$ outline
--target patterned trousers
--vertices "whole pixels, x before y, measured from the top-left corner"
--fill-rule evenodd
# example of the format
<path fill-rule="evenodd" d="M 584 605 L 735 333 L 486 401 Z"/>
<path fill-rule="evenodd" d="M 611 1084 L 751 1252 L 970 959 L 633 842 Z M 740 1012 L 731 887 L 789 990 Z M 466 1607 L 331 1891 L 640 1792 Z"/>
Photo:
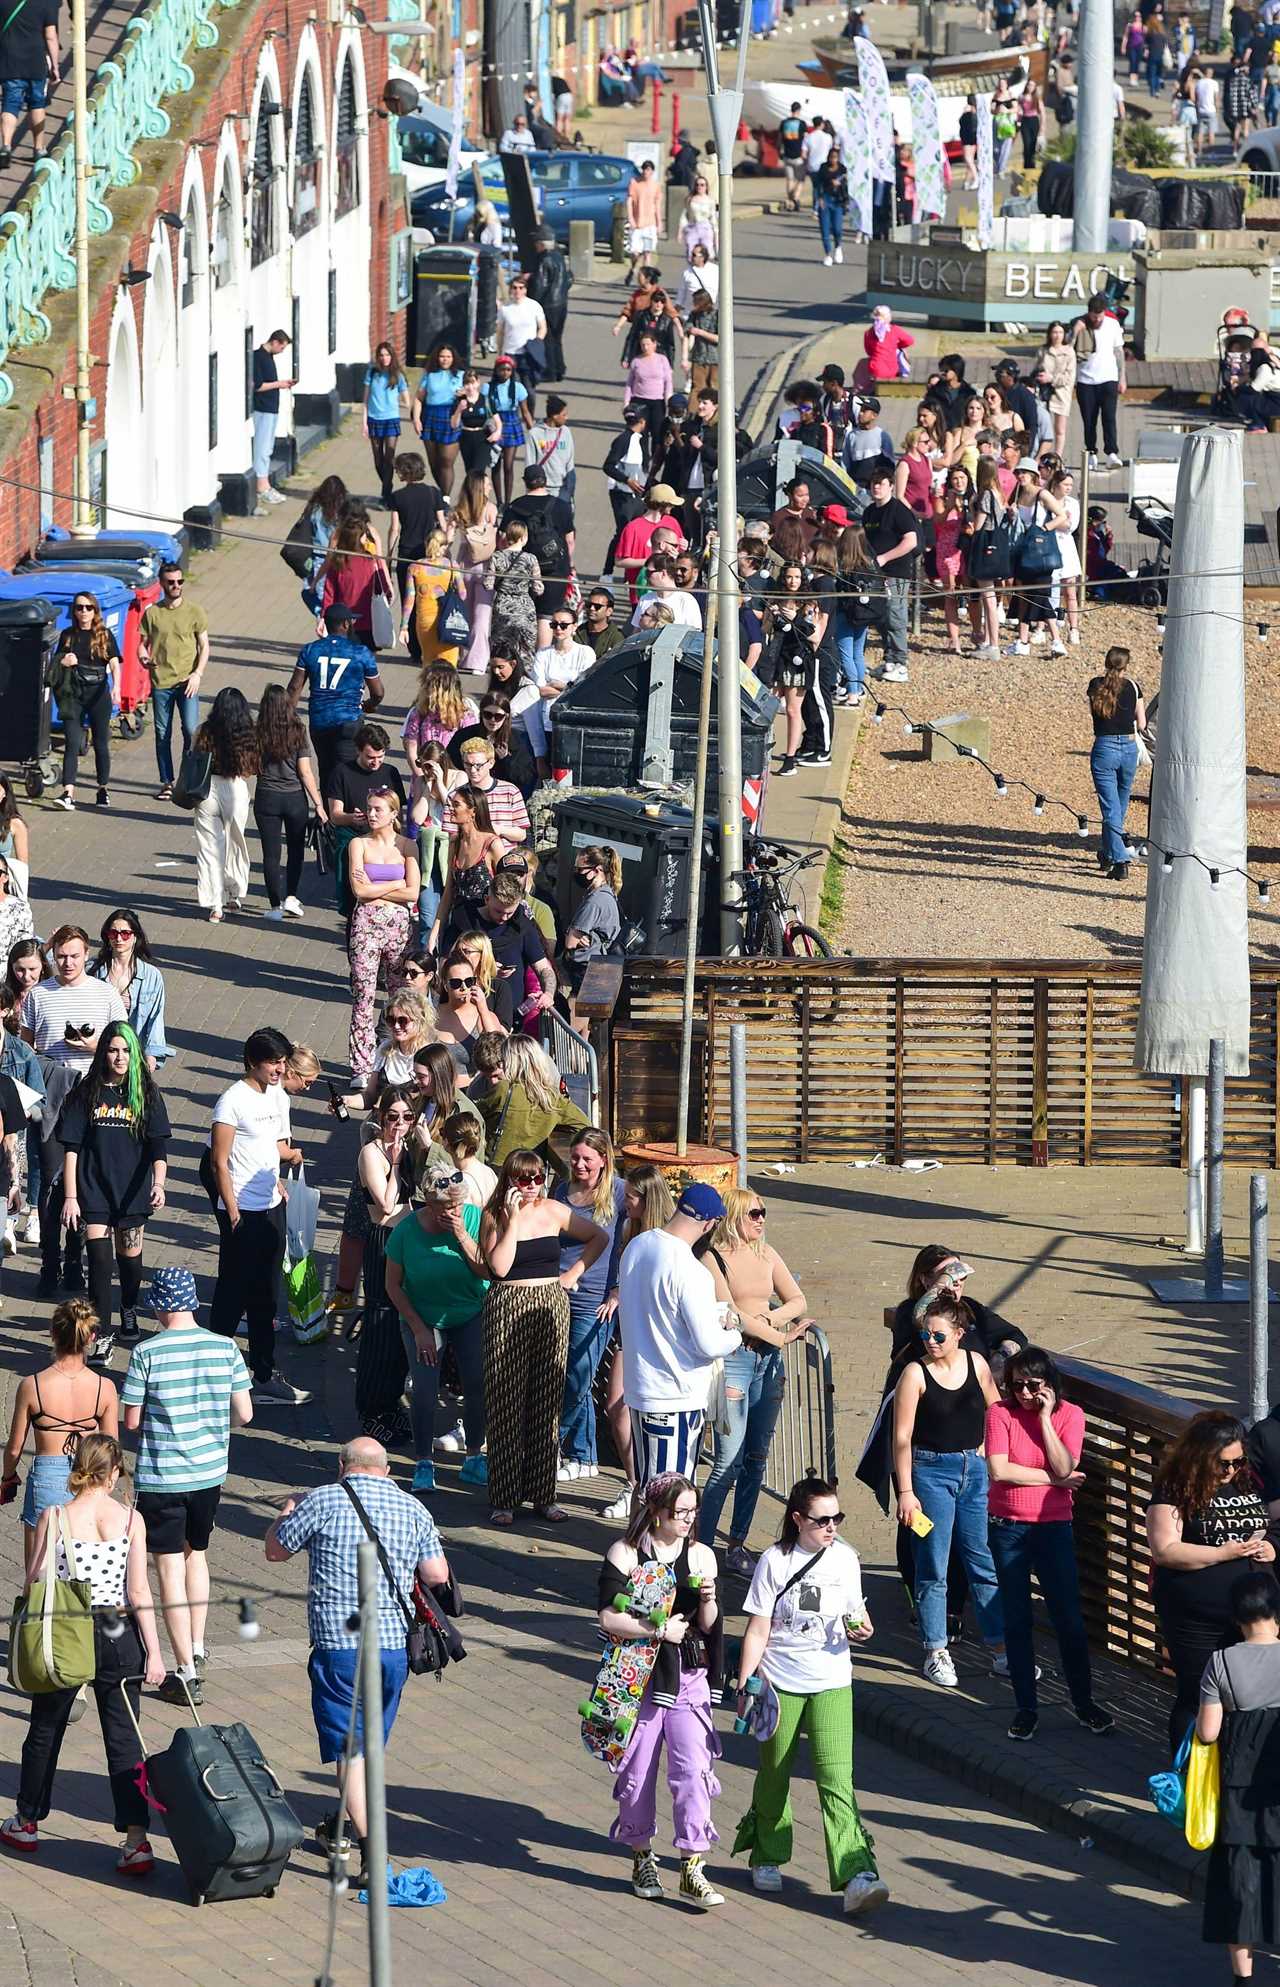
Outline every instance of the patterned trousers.
<path fill-rule="evenodd" d="M 486 1301 L 483 1319 L 489 1498 L 494 1510 L 514 1510 L 526 1501 L 539 1508 L 555 1502 L 559 1415 L 564 1392 L 569 1334 L 569 1296 L 557 1280 L 526 1284 L 492 1283 Z"/>
<path fill-rule="evenodd" d="M 358 902 L 351 918 L 348 944 L 352 1001 L 349 1037 L 349 1056 L 354 1080 L 361 1084 L 373 1068 L 376 1045 L 374 1017 L 379 964 L 386 965 L 388 989 L 393 985 L 393 973 L 409 941 L 411 914 L 407 906 L 378 901 Z"/>

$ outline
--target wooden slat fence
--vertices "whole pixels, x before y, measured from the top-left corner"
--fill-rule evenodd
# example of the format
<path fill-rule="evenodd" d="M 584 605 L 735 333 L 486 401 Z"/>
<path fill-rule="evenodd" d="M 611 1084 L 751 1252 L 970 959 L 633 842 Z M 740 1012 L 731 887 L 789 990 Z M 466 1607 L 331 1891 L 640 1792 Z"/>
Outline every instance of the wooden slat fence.
<path fill-rule="evenodd" d="M 1132 1066 L 1140 990 L 1140 965 L 1121 962 L 846 959 L 830 961 L 699 961 L 696 985 L 691 1137 L 726 1145 L 729 1140 L 729 1024 L 742 1021 L 748 1029 L 748 1152 L 757 1161 L 937 1158 L 947 1163 L 1180 1166 L 1185 1114 L 1181 1080 L 1144 1074 Z M 681 967 L 675 960 L 641 958 L 629 962 L 610 1053 L 613 1130 L 620 1143 L 675 1136 Z M 1270 1167 L 1280 1163 L 1277 1043 L 1280 965 L 1267 961 L 1253 965 L 1251 1074 L 1227 1084 L 1226 1157 L 1231 1164 Z"/>

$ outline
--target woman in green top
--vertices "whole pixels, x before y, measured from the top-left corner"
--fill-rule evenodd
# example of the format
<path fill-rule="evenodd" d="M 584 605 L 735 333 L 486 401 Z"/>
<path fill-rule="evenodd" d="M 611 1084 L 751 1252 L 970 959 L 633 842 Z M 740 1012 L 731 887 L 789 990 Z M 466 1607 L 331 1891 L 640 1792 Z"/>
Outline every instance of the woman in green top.
<path fill-rule="evenodd" d="M 434 1489 L 432 1445 L 439 1386 L 439 1359 L 446 1335 L 456 1357 L 463 1386 L 463 1418 L 466 1453 L 459 1480 L 473 1485 L 487 1484 L 487 1466 L 483 1451 L 486 1427 L 481 1319 L 489 1282 L 479 1243 L 481 1209 L 464 1204 L 463 1174 L 452 1163 L 432 1165 L 422 1180 L 423 1204 L 392 1230 L 386 1245 L 385 1285 L 387 1297 L 399 1315 L 410 1377 L 412 1434 L 416 1462 L 413 1491 Z"/>
<path fill-rule="evenodd" d="M 588 1126 L 590 1121 L 561 1090 L 559 1073 L 545 1052 L 528 1035 L 497 1036 L 485 1034 L 477 1044 L 474 1058 L 476 1071 L 491 1077 L 486 1088 L 477 1083 L 471 1096 L 485 1122 L 487 1139 L 486 1163 L 498 1170 L 513 1151 L 533 1150 L 558 1162 L 561 1172 L 567 1170 L 549 1141 L 557 1129 L 574 1130 Z"/>

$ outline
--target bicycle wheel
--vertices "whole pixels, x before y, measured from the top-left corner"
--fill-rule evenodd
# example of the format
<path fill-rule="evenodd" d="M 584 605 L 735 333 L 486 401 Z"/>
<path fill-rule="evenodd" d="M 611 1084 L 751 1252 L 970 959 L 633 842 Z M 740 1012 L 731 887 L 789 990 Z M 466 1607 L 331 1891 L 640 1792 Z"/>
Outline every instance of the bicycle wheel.
<path fill-rule="evenodd" d="M 786 925 L 783 942 L 783 956 L 805 959 L 829 959 L 833 956 L 831 946 L 820 932 L 804 923 L 793 921 Z"/>
<path fill-rule="evenodd" d="M 768 906 L 762 913 L 760 923 L 760 939 L 759 956 L 777 958 L 787 957 L 786 940 L 786 930 L 782 916 L 776 907 Z"/>

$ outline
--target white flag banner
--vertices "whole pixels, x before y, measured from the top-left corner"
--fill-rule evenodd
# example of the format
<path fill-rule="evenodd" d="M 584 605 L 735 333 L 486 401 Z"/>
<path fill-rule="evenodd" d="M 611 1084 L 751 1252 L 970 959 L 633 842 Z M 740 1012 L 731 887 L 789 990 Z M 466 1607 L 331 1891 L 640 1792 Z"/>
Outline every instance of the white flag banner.
<path fill-rule="evenodd" d="M 446 170 L 445 186 L 447 197 L 451 200 L 456 199 L 465 119 L 465 52 L 460 46 L 454 52 L 451 111 L 452 115 L 450 142 Z"/>
<path fill-rule="evenodd" d="M 993 126 L 990 97 L 980 95 L 977 100 L 977 182 L 978 244 L 983 250 L 990 247 L 994 232 L 994 169 Z"/>
<path fill-rule="evenodd" d="M 943 219 L 946 211 L 946 190 L 937 98 L 931 80 L 921 72 L 909 72 L 906 79 L 908 97 L 912 114 L 912 145 L 915 167 L 916 209 L 915 220 Z"/>
<path fill-rule="evenodd" d="M 895 177 L 895 152 L 889 81 L 883 58 L 873 42 L 864 37 L 858 40 L 856 47 L 859 76 L 859 93 L 866 117 L 869 140 L 872 176 L 875 180 L 892 183 Z"/>
<path fill-rule="evenodd" d="M 847 87 L 844 92 L 845 153 L 852 223 L 858 233 L 869 238 L 872 232 L 873 204 L 871 153 L 866 114 L 859 95 Z"/>

